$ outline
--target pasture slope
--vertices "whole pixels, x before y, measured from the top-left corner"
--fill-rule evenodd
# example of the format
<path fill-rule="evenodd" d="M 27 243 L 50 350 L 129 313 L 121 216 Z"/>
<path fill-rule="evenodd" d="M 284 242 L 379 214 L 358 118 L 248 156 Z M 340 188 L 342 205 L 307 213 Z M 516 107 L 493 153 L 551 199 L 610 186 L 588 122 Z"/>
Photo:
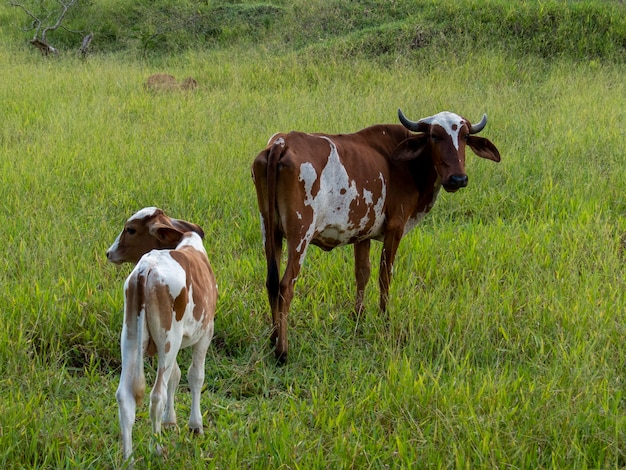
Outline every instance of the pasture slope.
<path fill-rule="evenodd" d="M 0 283 L 0 465 L 4 468 L 118 468 L 122 466 L 115 394 L 119 379 L 123 281 L 131 268 L 107 265 L 105 252 L 129 214 L 152 204 L 205 228 L 205 244 L 220 287 L 215 340 L 208 354 L 202 404 L 206 426 L 204 436 L 191 437 L 184 428 L 191 402 L 184 379 L 177 397 L 179 428 L 166 431 L 167 460 L 152 455 L 148 408 L 143 404 L 134 429 L 136 468 L 621 468 L 626 466 L 625 336 L 626 164 L 626 74 L 623 2 L 529 2 L 480 1 L 407 2 L 300 1 L 263 4 L 280 15 L 254 23 L 242 11 L 259 3 L 220 3 L 226 24 L 193 49 L 182 29 L 170 37 L 164 50 L 141 43 L 142 34 L 119 27 L 117 48 L 100 43 L 86 61 L 67 53 L 45 60 L 23 44 L 16 8 L 0 5 L 2 79 L 0 83 Z M 387 317 L 377 313 L 377 268 L 366 294 L 366 312 L 356 321 L 350 317 L 354 295 L 352 249 L 310 250 L 297 286 L 290 319 L 290 357 L 287 366 L 276 367 L 269 343 L 269 313 L 264 286 L 265 269 L 250 163 L 272 133 L 291 129 L 347 133 L 375 123 L 395 122 L 398 106 L 413 118 L 449 109 L 476 121 L 485 111 L 490 120 L 483 134 L 499 147 L 503 160 L 498 166 L 468 155 L 469 186 L 455 194 L 442 194 L 431 214 L 400 244 Z M 194 77 L 200 85 L 194 92 L 148 93 L 141 86 L 147 76 L 161 72 Z M 129 8 L 123 0 L 96 2 L 102 13 Z M 154 365 L 147 362 L 148 384 L 154 381 Z M 373 267 L 381 248 L 374 243 Z"/>

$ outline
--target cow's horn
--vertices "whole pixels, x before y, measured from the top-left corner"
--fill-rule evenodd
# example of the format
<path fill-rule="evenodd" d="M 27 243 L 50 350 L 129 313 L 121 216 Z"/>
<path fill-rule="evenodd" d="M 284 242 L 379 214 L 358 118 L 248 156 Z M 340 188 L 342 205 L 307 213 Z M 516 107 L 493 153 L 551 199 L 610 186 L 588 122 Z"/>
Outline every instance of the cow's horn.
<path fill-rule="evenodd" d="M 420 123 L 419 121 L 412 121 L 407 118 L 403 113 L 399 107 L 398 111 L 398 115 L 399 119 L 403 126 L 412 131 L 418 132 L 418 127 Z"/>
<path fill-rule="evenodd" d="M 487 123 L 487 115 L 483 113 L 483 116 L 480 122 L 472 125 L 470 129 L 470 134 L 476 134 L 483 130 Z"/>

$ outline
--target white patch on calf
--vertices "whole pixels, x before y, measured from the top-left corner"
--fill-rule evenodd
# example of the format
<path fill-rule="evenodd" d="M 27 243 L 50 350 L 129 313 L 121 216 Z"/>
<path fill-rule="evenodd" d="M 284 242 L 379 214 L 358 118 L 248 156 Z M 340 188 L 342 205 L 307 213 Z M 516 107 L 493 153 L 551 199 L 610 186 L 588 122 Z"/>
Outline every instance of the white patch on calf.
<path fill-rule="evenodd" d="M 128 219 L 128 221 L 136 220 L 140 220 L 149 217 L 153 216 L 158 209 L 155 207 L 146 207 L 148 208 L 144 208 L 137 212 Z"/>
<path fill-rule="evenodd" d="M 141 258 L 135 269 L 138 274 L 151 277 L 150 284 L 154 285 L 156 283 L 167 286 L 173 299 L 176 299 L 185 286 L 186 273 L 180 264 L 171 257 L 170 250 L 152 250 Z"/>
<path fill-rule="evenodd" d="M 107 249 L 107 253 L 113 253 L 117 251 L 119 246 L 119 242 L 121 238 L 123 232 L 120 232 L 116 238 L 111 246 Z"/>

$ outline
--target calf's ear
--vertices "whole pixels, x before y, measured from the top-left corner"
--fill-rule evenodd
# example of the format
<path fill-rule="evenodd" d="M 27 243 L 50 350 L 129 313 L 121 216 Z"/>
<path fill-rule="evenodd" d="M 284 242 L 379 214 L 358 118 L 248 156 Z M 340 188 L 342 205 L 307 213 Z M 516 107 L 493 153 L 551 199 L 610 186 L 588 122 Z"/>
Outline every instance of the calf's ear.
<path fill-rule="evenodd" d="M 204 240 L 204 232 L 202 228 L 197 224 L 178 219 L 171 219 L 172 225 L 181 232 L 183 233 L 192 231 L 197 233 Z"/>
<path fill-rule="evenodd" d="M 406 161 L 416 159 L 422 152 L 425 149 L 427 141 L 427 135 L 424 133 L 416 133 L 409 138 L 401 142 L 396 148 L 391 156 L 391 161 Z"/>
<path fill-rule="evenodd" d="M 178 245 L 184 233 L 169 225 L 161 224 L 157 223 L 152 225 L 149 230 L 152 235 L 166 248 L 174 248 Z"/>
<path fill-rule="evenodd" d="M 498 150 L 492 142 L 485 138 L 480 137 L 472 135 L 468 138 L 467 143 L 476 155 L 480 156 L 479 157 L 491 160 L 495 162 L 500 162 L 501 158 Z"/>

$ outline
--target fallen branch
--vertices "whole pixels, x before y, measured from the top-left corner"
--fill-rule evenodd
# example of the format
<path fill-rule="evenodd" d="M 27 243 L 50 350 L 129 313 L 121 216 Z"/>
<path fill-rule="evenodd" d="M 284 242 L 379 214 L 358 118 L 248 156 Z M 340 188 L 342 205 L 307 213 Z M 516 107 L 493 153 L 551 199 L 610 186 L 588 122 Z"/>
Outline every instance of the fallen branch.
<path fill-rule="evenodd" d="M 44 20 L 43 20 L 29 10 L 22 4 L 13 1 L 9 2 L 9 6 L 17 7 L 23 10 L 27 15 L 33 19 L 32 28 L 36 31 L 30 43 L 41 51 L 42 55 L 46 56 L 50 54 L 57 54 L 59 50 L 48 44 L 46 37 L 48 32 L 53 31 L 61 27 L 66 30 L 68 29 L 61 25 L 68 11 L 76 4 L 78 0 L 70 0 L 66 2 L 59 0 L 57 1 L 61 6 L 61 11 L 58 16 L 55 23 L 49 26 L 44 26 L 44 21 L 48 19 L 53 15 L 51 14 Z"/>

